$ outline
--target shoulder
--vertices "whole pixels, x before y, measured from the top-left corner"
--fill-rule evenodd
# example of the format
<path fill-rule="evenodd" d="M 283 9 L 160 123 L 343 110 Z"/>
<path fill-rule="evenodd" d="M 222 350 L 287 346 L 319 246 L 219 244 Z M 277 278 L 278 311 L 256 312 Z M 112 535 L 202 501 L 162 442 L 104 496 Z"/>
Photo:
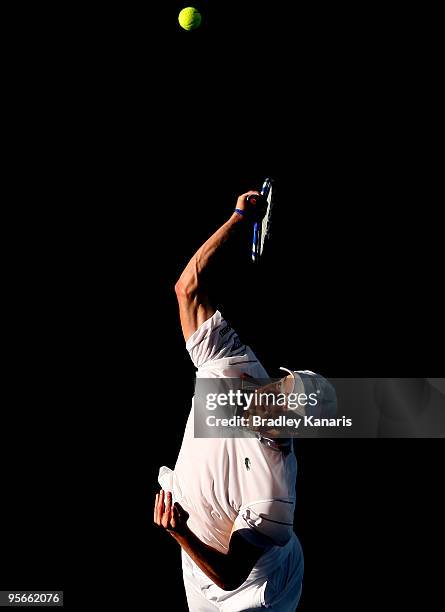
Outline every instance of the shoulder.
<path fill-rule="evenodd" d="M 186 346 L 192 361 L 198 369 L 204 367 L 208 368 L 213 366 L 219 370 L 232 366 L 242 365 L 250 367 L 259 363 L 254 354 L 249 347 L 242 342 L 237 333 L 227 321 L 225 320 L 220 311 L 216 311 L 212 316 L 203 323 L 192 335 L 187 341 Z"/>

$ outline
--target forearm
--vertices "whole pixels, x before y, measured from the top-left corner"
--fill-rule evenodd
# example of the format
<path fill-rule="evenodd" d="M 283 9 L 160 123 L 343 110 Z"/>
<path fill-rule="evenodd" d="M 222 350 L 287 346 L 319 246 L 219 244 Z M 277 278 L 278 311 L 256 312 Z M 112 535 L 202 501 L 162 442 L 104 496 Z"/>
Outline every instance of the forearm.
<path fill-rule="evenodd" d="M 211 580 L 221 588 L 225 590 L 232 590 L 238 586 L 235 582 L 231 568 L 232 565 L 228 555 L 220 552 L 204 543 L 187 527 L 181 534 L 174 532 L 170 532 L 187 554 L 206 575 Z"/>
<path fill-rule="evenodd" d="M 227 222 L 222 225 L 197 251 L 188 263 L 181 275 L 176 287 L 189 296 L 193 296 L 198 292 L 203 274 L 216 254 L 235 232 L 237 228 L 242 221 L 242 217 L 238 214 L 234 213 Z"/>
<path fill-rule="evenodd" d="M 168 492 L 165 500 L 165 493 L 162 489 L 155 497 L 154 514 L 154 523 L 168 531 L 171 536 L 175 538 L 180 545 L 196 564 L 216 585 L 225 590 L 236 590 L 246 579 L 263 552 L 261 548 L 252 545 L 241 535 L 236 530 L 232 533 L 227 554 L 222 553 L 204 543 L 194 534 L 190 530 L 187 525 L 189 514 L 178 502 L 172 503 L 172 493 Z"/>

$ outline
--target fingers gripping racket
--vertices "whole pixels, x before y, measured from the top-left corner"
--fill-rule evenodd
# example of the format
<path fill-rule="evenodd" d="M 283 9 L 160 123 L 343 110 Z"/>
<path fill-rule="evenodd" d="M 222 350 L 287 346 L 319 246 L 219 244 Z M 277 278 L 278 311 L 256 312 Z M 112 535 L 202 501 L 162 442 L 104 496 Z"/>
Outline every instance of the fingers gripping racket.
<path fill-rule="evenodd" d="M 252 261 L 257 264 L 262 256 L 265 243 L 270 236 L 271 217 L 273 205 L 273 182 L 271 178 L 266 178 L 262 186 L 261 192 L 261 198 L 263 207 L 259 219 L 254 222 L 253 232 L 252 253 Z M 247 200 L 256 204 L 258 196 L 252 195 Z"/>

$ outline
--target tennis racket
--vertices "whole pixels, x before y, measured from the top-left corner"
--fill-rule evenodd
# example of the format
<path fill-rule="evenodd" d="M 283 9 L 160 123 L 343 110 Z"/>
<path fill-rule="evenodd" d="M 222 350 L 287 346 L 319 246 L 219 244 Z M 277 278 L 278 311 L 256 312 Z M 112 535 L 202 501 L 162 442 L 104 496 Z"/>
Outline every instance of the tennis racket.
<path fill-rule="evenodd" d="M 265 243 L 270 236 L 271 217 L 273 205 L 273 182 L 271 178 L 266 178 L 263 183 L 261 190 L 261 197 L 262 203 L 258 202 L 258 196 L 254 195 L 249 196 L 248 200 L 252 203 L 262 205 L 263 211 L 261 209 L 260 218 L 254 222 L 252 248 L 252 260 L 254 263 L 258 263 L 262 256 Z"/>

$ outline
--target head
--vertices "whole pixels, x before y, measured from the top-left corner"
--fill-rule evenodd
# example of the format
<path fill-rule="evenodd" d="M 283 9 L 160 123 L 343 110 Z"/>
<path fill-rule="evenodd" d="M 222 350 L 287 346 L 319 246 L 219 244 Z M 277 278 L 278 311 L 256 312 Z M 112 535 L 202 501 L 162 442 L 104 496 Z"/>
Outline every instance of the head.
<path fill-rule="evenodd" d="M 254 422 L 253 416 L 258 416 L 262 418 L 262 423 L 268 424 L 256 430 L 263 435 L 279 438 L 296 435 L 294 423 L 298 419 L 303 419 L 307 416 L 318 418 L 332 418 L 336 416 L 337 409 L 336 393 L 331 383 L 321 376 L 309 371 L 292 371 L 285 368 L 279 368 L 289 374 L 262 386 L 256 386 L 255 391 L 255 399 L 249 408 L 248 413 L 252 423 Z M 283 423 L 287 423 L 290 418 L 290 431 Z M 271 419 L 278 423 L 278 427 L 274 426 Z M 245 380 L 251 378 L 244 375 Z M 280 415 L 284 419 L 277 419 Z"/>

